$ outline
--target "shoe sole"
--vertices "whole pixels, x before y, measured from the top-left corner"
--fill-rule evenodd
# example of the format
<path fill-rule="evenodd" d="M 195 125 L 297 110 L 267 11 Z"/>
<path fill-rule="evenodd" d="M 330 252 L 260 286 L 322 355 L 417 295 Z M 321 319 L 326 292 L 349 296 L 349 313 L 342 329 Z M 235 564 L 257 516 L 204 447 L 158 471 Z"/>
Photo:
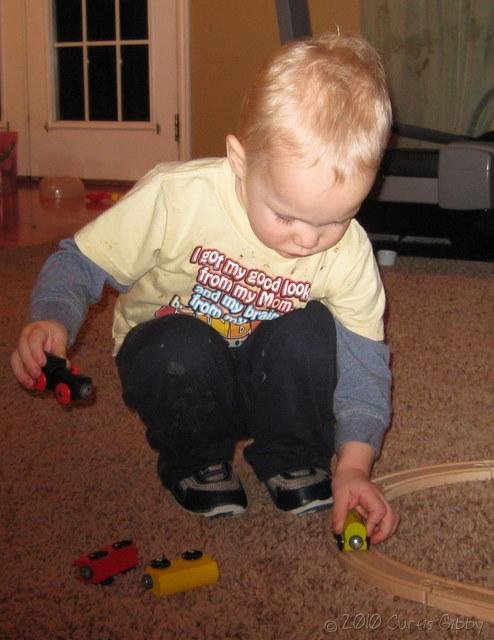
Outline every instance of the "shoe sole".
<path fill-rule="evenodd" d="M 317 500 L 301 506 L 295 509 L 290 510 L 289 513 L 299 516 L 307 515 L 316 512 L 326 510 L 332 507 L 333 503 L 333 497 L 325 500 Z"/>
<path fill-rule="evenodd" d="M 246 510 L 243 506 L 239 505 L 224 505 L 218 506 L 210 510 L 206 511 L 196 511 L 187 509 L 178 503 L 181 508 L 191 514 L 204 517 L 211 519 L 239 515 L 243 514 Z"/>

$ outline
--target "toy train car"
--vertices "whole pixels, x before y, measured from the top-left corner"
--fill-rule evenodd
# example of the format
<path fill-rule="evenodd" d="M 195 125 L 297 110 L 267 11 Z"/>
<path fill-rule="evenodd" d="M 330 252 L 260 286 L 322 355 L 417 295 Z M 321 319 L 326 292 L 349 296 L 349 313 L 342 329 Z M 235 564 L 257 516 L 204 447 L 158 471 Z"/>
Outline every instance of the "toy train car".
<path fill-rule="evenodd" d="M 79 369 L 75 367 L 68 367 L 65 359 L 54 355 L 46 353 L 47 361 L 42 368 L 42 373 L 35 382 L 34 387 L 35 391 L 43 391 L 46 389 L 54 391 L 57 401 L 63 405 L 68 405 L 72 401 L 89 399 L 93 392 L 92 378 L 81 374 Z"/>
<path fill-rule="evenodd" d="M 366 528 L 359 513 L 355 509 L 351 509 L 348 513 L 344 523 L 343 532 L 335 535 L 338 546 L 341 551 L 365 551 L 369 548 L 370 543 Z"/>
<path fill-rule="evenodd" d="M 169 595 L 204 586 L 217 582 L 219 578 L 219 572 L 217 564 L 210 556 L 196 550 L 183 553 L 181 558 L 171 562 L 166 558 L 152 561 L 145 569 L 145 573 L 142 580 L 143 586 L 157 596 Z"/>
<path fill-rule="evenodd" d="M 74 561 L 74 566 L 78 567 L 80 580 L 86 584 L 110 584 L 116 575 L 121 574 L 136 567 L 138 563 L 138 557 L 136 545 L 130 540 L 122 540 L 122 541 L 114 543 L 92 553 L 85 555 Z"/>

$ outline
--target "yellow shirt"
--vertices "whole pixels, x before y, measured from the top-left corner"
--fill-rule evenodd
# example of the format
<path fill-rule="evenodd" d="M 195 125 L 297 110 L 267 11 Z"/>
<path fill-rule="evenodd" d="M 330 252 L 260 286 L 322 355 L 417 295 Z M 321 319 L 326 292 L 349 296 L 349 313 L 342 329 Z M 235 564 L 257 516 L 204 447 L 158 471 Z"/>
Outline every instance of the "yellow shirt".
<path fill-rule="evenodd" d="M 309 300 L 317 300 L 326 305 L 335 317 L 350 330 L 373 340 L 383 340 L 384 292 L 369 240 L 361 226 L 353 219 L 339 243 L 327 251 L 300 259 L 283 258 L 260 242 L 251 229 L 246 212 L 237 198 L 234 175 L 226 159 L 208 159 L 182 163 L 160 164 L 143 177 L 129 193 L 113 207 L 78 232 L 74 239 L 83 253 L 122 284 L 133 285 L 129 292 L 120 295 L 115 308 L 113 331 L 116 354 L 129 329 L 144 321 L 172 313 L 191 314 L 210 324 L 233 345 L 238 344 L 254 330 L 258 323 L 306 305 Z"/>

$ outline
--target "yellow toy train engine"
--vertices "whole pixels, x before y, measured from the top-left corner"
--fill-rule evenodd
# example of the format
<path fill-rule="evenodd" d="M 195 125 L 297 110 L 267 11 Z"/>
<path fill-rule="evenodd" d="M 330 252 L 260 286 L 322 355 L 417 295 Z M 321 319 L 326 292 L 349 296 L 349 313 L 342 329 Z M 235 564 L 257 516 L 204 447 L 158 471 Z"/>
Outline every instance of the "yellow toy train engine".
<path fill-rule="evenodd" d="M 342 534 L 338 534 L 335 536 L 338 546 L 341 551 L 364 551 L 368 550 L 370 543 L 366 528 L 359 513 L 354 508 L 348 512 L 344 525 Z"/>

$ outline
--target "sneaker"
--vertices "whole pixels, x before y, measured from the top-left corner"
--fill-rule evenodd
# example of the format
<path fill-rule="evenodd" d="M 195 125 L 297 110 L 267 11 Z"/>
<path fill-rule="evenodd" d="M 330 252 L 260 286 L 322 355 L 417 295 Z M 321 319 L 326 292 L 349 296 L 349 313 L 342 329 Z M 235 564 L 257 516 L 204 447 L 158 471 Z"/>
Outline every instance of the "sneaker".
<path fill-rule="evenodd" d="M 323 469 L 306 468 L 294 471 L 282 473 L 269 478 L 265 483 L 277 508 L 298 515 L 302 515 L 329 508 L 333 503 L 329 474 Z"/>
<path fill-rule="evenodd" d="M 244 512 L 247 505 L 247 498 L 244 490 L 239 480 L 232 470 L 230 463 L 224 462 L 206 467 L 175 484 L 170 490 L 177 502 L 187 511 L 210 518 L 215 517 L 240 514 Z"/>

